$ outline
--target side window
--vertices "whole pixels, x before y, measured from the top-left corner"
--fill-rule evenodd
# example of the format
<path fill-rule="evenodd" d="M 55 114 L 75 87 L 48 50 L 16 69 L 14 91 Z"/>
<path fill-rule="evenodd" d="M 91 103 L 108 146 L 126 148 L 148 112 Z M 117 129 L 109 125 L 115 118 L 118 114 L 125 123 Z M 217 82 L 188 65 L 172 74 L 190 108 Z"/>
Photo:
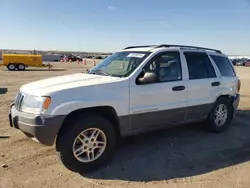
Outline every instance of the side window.
<path fill-rule="evenodd" d="M 214 55 L 210 55 L 213 60 L 216 64 L 222 76 L 232 77 L 236 76 L 236 74 L 234 70 L 230 61 L 225 57 L 218 56 Z"/>
<path fill-rule="evenodd" d="M 153 72 L 157 74 L 160 82 L 177 81 L 182 79 L 181 62 L 179 52 L 167 52 L 158 56 L 146 66 L 145 70 L 148 72 Z"/>
<path fill-rule="evenodd" d="M 207 54 L 206 53 L 196 52 L 184 52 L 184 53 L 187 63 L 189 74 L 189 78 L 190 80 L 194 79 L 198 79 L 211 78 L 216 77 L 216 74 L 213 66 Z"/>

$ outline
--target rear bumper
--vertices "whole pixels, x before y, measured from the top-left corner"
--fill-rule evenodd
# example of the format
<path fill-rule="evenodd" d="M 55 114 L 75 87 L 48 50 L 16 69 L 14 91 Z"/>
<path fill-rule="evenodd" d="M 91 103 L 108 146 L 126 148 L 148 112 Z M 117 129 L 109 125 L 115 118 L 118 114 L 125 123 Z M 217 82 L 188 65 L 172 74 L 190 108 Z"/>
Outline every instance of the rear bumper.
<path fill-rule="evenodd" d="M 233 111 L 233 118 L 235 115 L 235 113 L 238 108 L 240 100 L 240 94 L 236 94 L 236 95 L 232 97 L 232 101 Z"/>
<path fill-rule="evenodd" d="M 12 127 L 18 129 L 34 138 L 39 142 L 42 144 L 50 146 L 54 144 L 55 139 L 64 119 L 64 116 L 47 116 L 35 115 L 21 112 L 16 110 L 16 109 L 13 103 L 10 107 L 9 120 L 11 128 Z"/>

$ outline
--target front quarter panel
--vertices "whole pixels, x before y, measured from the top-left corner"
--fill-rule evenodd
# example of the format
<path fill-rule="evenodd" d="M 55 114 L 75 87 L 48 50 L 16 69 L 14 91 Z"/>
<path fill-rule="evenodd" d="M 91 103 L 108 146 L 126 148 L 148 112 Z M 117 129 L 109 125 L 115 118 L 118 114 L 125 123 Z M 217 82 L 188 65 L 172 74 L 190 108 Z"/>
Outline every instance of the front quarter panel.
<path fill-rule="evenodd" d="M 52 96 L 52 103 L 50 107 L 46 113 L 52 115 L 67 115 L 72 112 L 76 110 L 87 108 L 105 106 L 109 106 L 114 108 L 118 116 L 128 115 L 129 88 L 129 83 L 127 79 L 122 80 L 116 83 L 111 83 L 85 87 L 72 89 L 63 91 L 57 93 Z"/>

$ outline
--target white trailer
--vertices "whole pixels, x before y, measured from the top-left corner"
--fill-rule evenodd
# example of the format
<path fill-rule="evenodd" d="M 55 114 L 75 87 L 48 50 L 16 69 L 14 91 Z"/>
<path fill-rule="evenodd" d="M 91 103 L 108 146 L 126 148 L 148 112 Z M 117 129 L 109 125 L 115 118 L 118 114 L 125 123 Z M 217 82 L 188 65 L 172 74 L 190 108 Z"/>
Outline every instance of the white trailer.
<path fill-rule="evenodd" d="M 50 54 L 46 55 L 42 55 L 42 60 L 45 61 L 49 61 L 56 62 L 60 61 L 61 57 L 61 55 L 57 54 Z"/>

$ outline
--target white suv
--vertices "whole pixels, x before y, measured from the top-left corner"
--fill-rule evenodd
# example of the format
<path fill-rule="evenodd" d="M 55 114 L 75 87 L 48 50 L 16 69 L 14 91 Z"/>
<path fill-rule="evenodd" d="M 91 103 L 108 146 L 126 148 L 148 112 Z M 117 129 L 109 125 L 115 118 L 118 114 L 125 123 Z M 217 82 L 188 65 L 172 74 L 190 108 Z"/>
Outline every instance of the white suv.
<path fill-rule="evenodd" d="M 115 53 L 94 67 L 86 73 L 80 73 L 46 79 L 27 84 L 21 87 L 16 97 L 15 103 L 11 105 L 9 117 L 11 126 L 19 129 L 27 135 L 46 145 L 55 145 L 63 164 L 69 169 L 78 172 L 85 172 L 93 170 L 105 164 L 113 152 L 118 139 L 121 137 L 180 124 L 203 121 L 207 128 L 214 132 L 222 132 L 227 128 L 234 115 L 239 103 L 240 80 L 236 75 L 234 68 L 228 57 L 217 50 L 192 46 L 174 45 L 152 45 L 150 46 L 132 46 Z"/>

